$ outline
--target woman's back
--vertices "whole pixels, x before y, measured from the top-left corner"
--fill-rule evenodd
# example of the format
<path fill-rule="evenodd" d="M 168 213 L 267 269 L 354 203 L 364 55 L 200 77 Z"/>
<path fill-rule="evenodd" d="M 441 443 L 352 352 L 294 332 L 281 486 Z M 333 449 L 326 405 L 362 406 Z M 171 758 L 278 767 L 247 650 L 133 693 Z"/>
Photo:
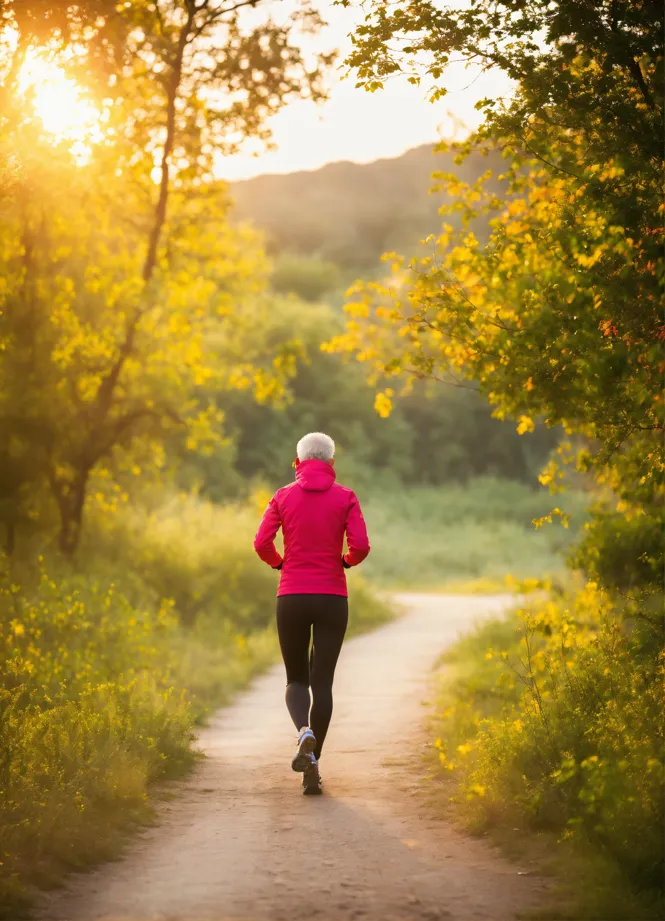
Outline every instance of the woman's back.
<path fill-rule="evenodd" d="M 367 534 L 358 501 L 353 491 L 337 483 L 333 466 L 325 461 L 311 459 L 299 464 L 296 470 L 296 481 L 279 490 L 271 500 L 256 537 L 255 547 L 261 558 L 272 565 L 279 565 L 274 556 L 274 538 L 278 528 L 282 527 L 284 539 L 284 556 L 278 594 L 317 593 L 346 595 L 347 591 L 342 552 L 345 532 L 349 546 L 348 565 L 355 565 L 367 556 L 369 549 Z"/>
<path fill-rule="evenodd" d="M 318 431 L 304 436 L 297 444 L 296 481 L 277 491 L 265 511 L 254 542 L 255 550 L 264 562 L 281 572 L 276 614 L 278 636 L 287 676 L 286 703 L 295 727 L 299 730 L 298 746 L 291 764 L 294 771 L 303 773 L 303 793 L 309 795 L 322 793 L 319 760 L 333 710 L 332 684 L 336 665 L 348 623 L 348 603 L 345 569 L 362 562 L 370 551 L 365 523 L 355 493 L 335 482 L 333 439 Z M 281 526 L 284 537 L 284 558 L 276 549 L 274 539 Z M 343 556 L 343 542 L 346 533 L 348 552 Z"/>

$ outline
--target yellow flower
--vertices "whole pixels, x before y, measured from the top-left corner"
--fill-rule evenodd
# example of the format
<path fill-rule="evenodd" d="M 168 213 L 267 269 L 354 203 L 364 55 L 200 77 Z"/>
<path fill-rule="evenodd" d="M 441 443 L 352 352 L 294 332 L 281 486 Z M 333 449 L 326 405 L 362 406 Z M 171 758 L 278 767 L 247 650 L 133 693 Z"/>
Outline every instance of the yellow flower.
<path fill-rule="evenodd" d="M 390 415 L 393 406 L 392 401 L 393 391 L 389 388 L 382 392 L 377 394 L 375 399 L 374 406 L 376 411 L 381 418 L 386 418 Z"/>
<path fill-rule="evenodd" d="M 535 425 L 532 419 L 525 415 L 521 415 L 518 420 L 518 425 L 516 430 L 519 435 L 525 434 L 527 432 L 531 432 L 535 429 Z"/>

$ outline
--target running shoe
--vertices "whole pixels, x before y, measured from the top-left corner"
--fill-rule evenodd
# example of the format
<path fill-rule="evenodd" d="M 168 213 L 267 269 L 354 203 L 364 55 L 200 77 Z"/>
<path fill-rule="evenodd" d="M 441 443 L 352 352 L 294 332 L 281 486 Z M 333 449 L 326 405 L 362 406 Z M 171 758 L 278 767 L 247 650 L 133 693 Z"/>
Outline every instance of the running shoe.
<path fill-rule="evenodd" d="M 297 751 L 292 760 L 292 769 L 296 772 L 303 772 L 310 766 L 312 755 L 316 747 L 316 739 L 312 731 L 307 726 L 301 733 L 299 738 Z"/>
<path fill-rule="evenodd" d="M 303 773 L 302 788 L 303 795 L 322 795 L 322 782 L 319 770 L 318 762 L 313 755 L 308 766 Z"/>

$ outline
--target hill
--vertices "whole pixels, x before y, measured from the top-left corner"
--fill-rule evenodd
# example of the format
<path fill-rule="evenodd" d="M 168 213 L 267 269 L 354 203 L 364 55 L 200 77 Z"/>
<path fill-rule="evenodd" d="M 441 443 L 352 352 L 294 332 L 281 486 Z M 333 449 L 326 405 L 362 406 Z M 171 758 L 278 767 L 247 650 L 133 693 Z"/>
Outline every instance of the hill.
<path fill-rule="evenodd" d="M 274 254 L 289 254 L 319 257 L 338 266 L 344 274 L 364 274 L 374 269 L 381 254 L 386 251 L 410 252 L 419 240 L 440 227 L 439 207 L 447 200 L 443 193 L 430 193 L 432 171 L 453 171 L 466 180 L 473 180 L 490 165 L 488 158 L 473 156 L 460 166 L 455 165 L 450 154 L 435 155 L 433 145 L 423 145 L 410 150 L 398 158 L 378 160 L 368 164 L 358 164 L 346 161 L 333 163 L 316 170 L 280 175 L 264 175 L 231 184 L 231 193 L 235 202 L 234 213 L 237 219 L 249 221 L 265 233 L 269 249 Z"/>

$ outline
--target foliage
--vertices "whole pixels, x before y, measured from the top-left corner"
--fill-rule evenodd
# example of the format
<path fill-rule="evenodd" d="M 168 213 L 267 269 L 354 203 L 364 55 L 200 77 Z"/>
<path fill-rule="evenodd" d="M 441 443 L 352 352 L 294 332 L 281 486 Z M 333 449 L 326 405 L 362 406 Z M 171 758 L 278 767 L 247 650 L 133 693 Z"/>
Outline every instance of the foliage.
<path fill-rule="evenodd" d="M 2 622 L 0 655 L 2 682 L 0 688 L 1 728 L 3 757 L 0 778 L 0 826 L 2 845 L 1 890 L 8 899 L 20 880 L 46 883 L 60 867 L 74 867 L 103 856 L 119 825 L 113 813 L 121 806 L 130 814 L 144 811 L 146 784 L 189 762 L 190 720 L 187 704 L 172 684 L 173 662 L 163 652 L 163 640 L 176 626 L 168 603 L 153 611 L 134 607 L 111 586 L 105 588 L 91 580 L 54 580 L 44 571 L 34 592 L 24 593 L 16 583 L 1 590 L 0 607 Z M 1 899 L 9 911 L 14 904 Z"/>
<path fill-rule="evenodd" d="M 279 294 L 292 294 L 308 302 L 319 302 L 324 296 L 337 291 L 342 285 L 341 269 L 333 262 L 327 261 L 317 256 L 303 256 L 286 252 L 276 258 L 271 277 L 271 286 Z"/>
<path fill-rule="evenodd" d="M 70 553 L 77 547 L 91 477 L 106 477 L 109 482 L 122 482 L 130 471 L 164 465 L 164 441 L 177 438 L 191 451 L 208 452 L 220 441 L 220 415 L 198 397 L 197 388 L 213 378 L 220 389 L 251 386 L 258 397 L 265 398 L 283 378 L 275 351 L 268 354 L 267 373 L 260 366 L 266 361 L 251 344 L 248 331 L 269 308 L 263 288 L 267 272 L 262 254 L 250 233 L 233 231 L 218 217 L 219 197 L 212 192 L 196 201 L 174 201 L 170 270 L 148 306 L 142 294 L 140 240 L 125 223 L 120 206 L 126 187 L 122 180 L 112 184 L 94 165 L 78 166 L 52 156 L 47 170 L 41 160 L 46 150 L 34 150 L 34 174 L 28 181 L 25 163 L 26 195 L 9 210 L 2 231 L 5 279 L 0 327 L 7 346 L 0 361 L 0 404 L 6 439 L 2 453 L 8 550 L 20 523 L 43 510 L 43 493 L 48 489 L 60 513 L 60 548 Z"/>
<path fill-rule="evenodd" d="M 514 99 L 507 107 L 485 100 L 486 122 L 477 135 L 459 147 L 460 159 L 474 149 L 499 149 L 506 161 L 507 196 L 498 197 L 484 183 L 491 173 L 470 185 L 450 175 L 440 177 L 454 198 L 451 210 L 462 213 L 461 230 L 446 227 L 436 242 L 436 254 L 414 261 L 408 271 L 395 258 L 396 284 L 359 286 L 358 297 L 348 308 L 354 318 L 338 344 L 371 363 L 375 381 L 404 374 L 431 377 L 469 377 L 477 380 L 500 416 L 518 416 L 518 431 L 530 431 L 538 416 L 584 438 L 584 445 L 564 444 L 561 451 L 576 454 L 579 467 L 594 471 L 619 494 L 628 513 L 655 515 L 662 489 L 662 404 L 660 388 L 663 328 L 658 308 L 663 277 L 661 203 L 662 43 L 660 20 L 652 4 L 602 3 L 583 15 L 583 4 L 531 4 L 516 18 L 508 2 L 490 11 L 484 2 L 462 11 L 438 10 L 430 3 L 393 11 L 377 0 L 351 59 L 364 81 L 398 70 L 403 64 L 386 48 L 389 35 L 414 37 L 405 54 L 424 48 L 434 57 L 430 73 L 437 80 L 452 51 L 501 67 L 519 81 Z M 468 225 L 480 213 L 488 216 L 492 231 L 488 246 L 482 246 Z M 534 43 L 532 34 L 542 29 L 545 44 Z"/>
<path fill-rule="evenodd" d="M 92 519 L 86 541 L 87 565 L 96 570 L 104 563 L 110 573 L 123 572 L 130 585 L 136 585 L 139 592 L 148 590 L 157 598 L 171 598 L 175 614 L 182 626 L 190 626 L 203 617 L 219 625 L 232 624 L 235 630 L 246 634 L 266 628 L 272 620 L 276 587 L 275 574 L 258 560 L 253 550 L 253 538 L 262 508 L 261 499 L 242 506 L 219 506 L 185 495 L 165 499 L 160 494 L 159 504 L 149 510 L 133 504 L 111 517 L 100 514 Z"/>
<path fill-rule="evenodd" d="M 4 0 L 0 12 L 0 28 L 14 28 L 28 41 L 44 43 L 50 39 L 63 43 L 90 41 L 93 33 L 95 44 L 100 43 L 100 36 L 110 23 L 102 17 L 108 17 L 114 12 L 115 4 L 112 0 L 89 0 L 82 4 L 64 4 L 56 0 Z"/>
<path fill-rule="evenodd" d="M 595 583 L 589 582 L 582 590 L 554 599 L 528 602 L 506 621 L 490 622 L 457 644 L 445 658 L 453 677 L 444 672 L 437 745 L 441 768 L 456 780 L 455 800 L 462 802 L 469 821 L 477 827 L 518 822 L 529 828 L 554 832 L 560 842 L 591 843 L 648 901 L 662 889 L 662 793 L 664 777 L 663 657 L 654 646 L 653 627 L 640 620 L 630 620 Z"/>
<path fill-rule="evenodd" d="M 405 484 L 442 485 L 488 475 L 536 484 L 537 472 L 557 442 L 558 434 L 540 426 L 526 439 L 519 437 L 510 424 L 494 419 L 480 394 L 469 388 L 434 388 L 424 383 L 398 401 L 392 414 L 385 419 L 376 414 L 373 392 L 366 386 L 362 367 L 321 351 L 319 343 L 341 329 L 340 317 L 331 309 L 282 297 L 273 299 L 273 309 L 253 334 L 254 347 L 265 354 L 274 353 L 297 329 L 301 351 L 286 387 L 286 400 L 276 405 L 274 401 L 258 404 L 250 392 L 208 390 L 208 397 L 222 413 L 231 445 L 210 457 L 190 456 L 187 467 L 187 486 L 197 484 L 205 495 L 217 501 L 243 492 L 245 480 L 258 477 L 276 487 L 291 478 L 295 443 L 302 433 L 312 430 L 328 431 L 336 440 L 339 478 L 359 488 L 379 477 L 397 491 Z"/>
<path fill-rule="evenodd" d="M 11 4 L 0 22 L 0 66 L 6 105 L 0 117 L 0 158 L 12 166 L 1 260 L 6 282 L 0 290 L 0 401 L 0 421 L 6 436 L 1 464 L 6 550 L 13 553 L 18 526 L 35 513 L 26 498 L 47 487 L 60 513 L 60 550 L 70 556 L 77 550 L 91 475 L 137 439 L 163 442 L 170 427 L 189 427 L 188 440 L 217 441 L 220 419 L 197 399 L 196 389 L 216 371 L 229 383 L 241 387 L 252 374 L 252 350 L 224 364 L 224 351 L 206 346 L 228 340 L 227 322 L 238 302 L 238 280 L 247 281 L 239 305 L 261 280 L 252 259 L 239 252 L 248 234 L 233 235 L 225 225 L 220 189 L 210 180 L 215 151 L 235 150 L 245 138 L 269 139 L 266 121 L 290 97 L 322 98 L 321 77 L 330 57 L 319 54 L 312 67 L 305 64 L 298 44 L 299 30 L 315 31 L 322 22 L 306 1 L 298 4 L 283 24 L 265 15 L 250 23 L 240 15 L 243 4 L 174 0 L 165 4 L 98 5 L 92 17 L 44 6 L 54 18 L 45 35 L 34 34 L 34 8 L 23 11 Z M 78 145 L 48 137 L 20 87 L 21 68 L 42 41 L 42 53 L 84 79 L 107 31 L 124 36 L 114 51 L 122 56 L 105 76 L 96 143 L 81 137 Z M 278 391 L 283 368 L 277 360 L 268 375 L 258 368 L 258 393 Z M 47 404 L 46 393 L 61 406 Z"/>

